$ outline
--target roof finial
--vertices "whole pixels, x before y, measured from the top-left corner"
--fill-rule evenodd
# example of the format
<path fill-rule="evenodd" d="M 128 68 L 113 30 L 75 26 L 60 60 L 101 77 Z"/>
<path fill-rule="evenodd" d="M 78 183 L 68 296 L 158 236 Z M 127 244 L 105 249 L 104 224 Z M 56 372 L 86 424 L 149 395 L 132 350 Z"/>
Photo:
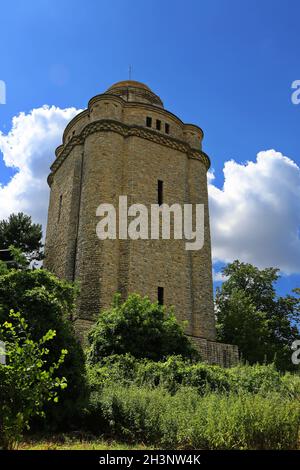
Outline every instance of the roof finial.
<path fill-rule="evenodd" d="M 129 80 L 131 80 L 132 72 L 132 67 L 133 66 L 129 65 Z"/>

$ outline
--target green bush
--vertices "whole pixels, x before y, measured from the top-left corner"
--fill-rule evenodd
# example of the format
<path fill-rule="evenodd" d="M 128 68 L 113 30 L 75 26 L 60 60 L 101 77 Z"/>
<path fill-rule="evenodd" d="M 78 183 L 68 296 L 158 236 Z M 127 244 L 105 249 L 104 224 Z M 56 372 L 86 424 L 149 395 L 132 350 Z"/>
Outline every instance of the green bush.
<path fill-rule="evenodd" d="M 5 343 L 5 354 L 6 364 L 0 364 L 0 448 L 11 449 L 16 445 L 22 436 L 24 429 L 28 429 L 30 420 L 34 416 L 44 416 L 44 407 L 48 401 L 58 402 L 58 389 L 64 389 L 67 385 L 65 378 L 56 376 L 57 370 L 64 361 L 67 350 L 62 350 L 56 364 L 46 360 L 50 350 L 45 346 L 55 338 L 55 331 L 50 330 L 37 341 L 32 340 L 28 325 L 19 313 L 11 311 L 4 323 L 0 325 L 0 340 Z"/>
<path fill-rule="evenodd" d="M 120 298 L 118 294 L 115 298 L 114 303 L 111 309 L 101 312 L 96 324 L 89 336 L 90 347 L 89 358 L 89 363 L 96 364 L 105 357 L 116 354 L 124 354 L 128 353 L 137 358 L 145 358 L 157 361 L 174 354 L 179 354 L 185 357 L 198 357 L 198 354 L 194 347 L 184 333 L 184 326 L 178 323 L 172 310 L 168 311 L 157 303 L 151 303 L 147 297 L 143 298 L 136 294 L 131 294 L 123 304 L 120 304 Z"/>
<path fill-rule="evenodd" d="M 12 270 L 7 274 L 0 276 L 0 322 L 4 322 L 7 318 L 7 313 L 12 309 L 20 312 L 28 324 L 33 340 L 37 340 L 41 337 L 50 329 L 58 332 L 52 342 L 48 357 L 49 363 L 58 361 L 62 348 L 68 350 L 68 354 L 59 372 L 59 376 L 66 377 L 68 384 L 67 390 L 62 394 L 60 404 L 56 407 L 49 405 L 47 415 L 47 423 L 55 426 L 63 425 L 75 417 L 80 403 L 86 395 L 85 386 L 85 369 L 84 356 L 81 346 L 75 337 L 72 324 L 70 320 L 74 310 L 75 290 L 73 285 L 61 280 L 45 270 L 33 270 L 29 271 L 19 270 Z"/>
<path fill-rule="evenodd" d="M 146 388 L 132 387 L 129 388 L 117 387 L 104 388 L 101 398 L 101 411 L 105 422 L 107 422 L 110 430 L 118 436 L 136 441 L 159 442 L 161 438 L 161 421 L 167 401 L 167 392 L 158 388 L 149 392 Z"/>
<path fill-rule="evenodd" d="M 162 386 L 171 393 L 175 393 L 182 385 L 196 387 L 199 394 L 204 394 L 209 391 L 226 392 L 243 392 L 267 394 L 271 391 L 284 393 L 288 394 L 288 386 L 292 388 L 291 381 L 283 380 L 283 376 L 272 364 L 266 365 L 239 365 L 235 367 L 226 369 L 218 366 L 201 363 L 194 363 L 179 356 L 171 356 L 165 361 L 156 362 L 144 359 L 138 360 L 128 355 L 116 355 L 103 359 L 101 364 L 89 367 L 89 380 L 92 391 L 99 390 L 104 386 L 118 381 L 124 385 L 134 384 L 138 386 L 146 385 L 151 387 Z"/>
<path fill-rule="evenodd" d="M 117 382 L 128 385 L 132 384 L 135 380 L 136 375 L 139 363 L 139 361 L 129 354 L 124 355 L 113 355 L 102 359 L 101 364 L 92 365 L 88 364 L 87 369 L 87 375 L 90 391 L 101 391 L 104 386 L 110 383 L 113 384 Z M 153 364 L 159 364 L 158 362 Z"/>
<path fill-rule="evenodd" d="M 300 402 L 300 375 L 299 374 L 287 373 L 282 376 L 282 380 L 283 388 L 285 395 L 292 399 L 299 400 Z"/>
<path fill-rule="evenodd" d="M 162 386 L 172 393 L 176 392 L 181 385 L 196 387 L 199 393 L 204 393 L 209 390 L 217 390 L 222 391 L 229 390 L 229 385 L 227 370 L 218 366 L 213 366 L 202 363 L 194 363 L 185 360 L 179 356 L 170 356 L 166 361 L 157 363 L 145 360 L 137 364 L 134 382 L 138 385 Z"/>
<path fill-rule="evenodd" d="M 255 394 L 260 393 L 279 392 L 283 392 L 284 386 L 282 379 L 283 375 L 277 370 L 274 364 L 268 364 L 264 365 L 258 364 L 253 365 L 240 365 L 226 370 L 229 378 L 230 388 L 231 391 L 240 391 L 240 390 Z"/>
<path fill-rule="evenodd" d="M 187 387 L 182 387 L 173 395 L 169 394 L 164 388 L 158 387 L 154 389 L 146 387 L 111 385 L 103 388 L 101 393 L 93 392 L 92 397 L 93 407 L 88 410 L 94 425 L 99 422 L 99 431 L 108 430 L 117 437 L 134 441 L 140 441 L 168 448 L 174 447 L 204 449 L 295 449 L 298 445 L 300 418 L 300 406 L 298 401 L 286 399 L 274 392 L 266 396 L 241 392 L 225 394 L 219 393 L 207 393 L 201 396 L 195 388 Z"/>

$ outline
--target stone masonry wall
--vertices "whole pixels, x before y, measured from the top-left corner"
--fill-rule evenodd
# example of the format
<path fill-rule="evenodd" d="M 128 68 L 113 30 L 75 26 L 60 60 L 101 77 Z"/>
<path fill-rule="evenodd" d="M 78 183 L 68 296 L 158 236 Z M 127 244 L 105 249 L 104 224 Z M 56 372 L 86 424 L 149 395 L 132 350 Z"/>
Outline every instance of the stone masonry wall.
<path fill-rule="evenodd" d="M 204 338 L 196 337 L 190 337 L 190 338 L 200 353 L 201 360 L 210 364 L 221 365 L 224 367 L 231 367 L 237 365 L 239 361 L 239 356 L 238 347 L 234 345 L 222 343 L 214 341 L 210 341 Z"/>

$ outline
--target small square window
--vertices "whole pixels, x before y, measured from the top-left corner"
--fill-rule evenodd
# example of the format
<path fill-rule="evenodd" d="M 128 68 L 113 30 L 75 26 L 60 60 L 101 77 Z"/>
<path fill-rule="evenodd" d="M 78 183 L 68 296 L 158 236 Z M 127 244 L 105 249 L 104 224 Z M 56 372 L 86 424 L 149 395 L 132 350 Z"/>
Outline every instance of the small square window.
<path fill-rule="evenodd" d="M 157 130 L 161 130 L 161 121 L 160 120 L 156 120 L 156 128 Z"/>
<path fill-rule="evenodd" d="M 170 133 L 170 127 L 168 123 L 165 123 L 165 133 L 168 134 Z"/>
<path fill-rule="evenodd" d="M 152 118 L 150 117 L 146 117 L 146 126 L 148 127 L 152 127 Z"/>

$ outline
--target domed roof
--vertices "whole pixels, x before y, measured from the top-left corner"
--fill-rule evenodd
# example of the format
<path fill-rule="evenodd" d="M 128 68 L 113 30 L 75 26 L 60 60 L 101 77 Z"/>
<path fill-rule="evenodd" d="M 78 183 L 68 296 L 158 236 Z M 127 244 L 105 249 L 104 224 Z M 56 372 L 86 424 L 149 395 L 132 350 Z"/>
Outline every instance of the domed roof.
<path fill-rule="evenodd" d="M 135 102 L 146 103 L 163 108 L 163 103 L 158 95 L 157 95 L 146 85 L 140 82 L 132 80 L 126 80 L 117 82 L 107 89 L 105 93 L 109 94 L 113 94 L 118 96 L 129 102 Z"/>
<path fill-rule="evenodd" d="M 151 91 L 151 89 L 146 85 L 141 82 L 136 81 L 132 80 L 124 80 L 126 81 L 121 81 L 117 82 L 110 87 L 109 87 L 107 91 L 113 89 L 113 88 L 126 87 L 132 87 L 145 89 L 149 91 Z"/>

